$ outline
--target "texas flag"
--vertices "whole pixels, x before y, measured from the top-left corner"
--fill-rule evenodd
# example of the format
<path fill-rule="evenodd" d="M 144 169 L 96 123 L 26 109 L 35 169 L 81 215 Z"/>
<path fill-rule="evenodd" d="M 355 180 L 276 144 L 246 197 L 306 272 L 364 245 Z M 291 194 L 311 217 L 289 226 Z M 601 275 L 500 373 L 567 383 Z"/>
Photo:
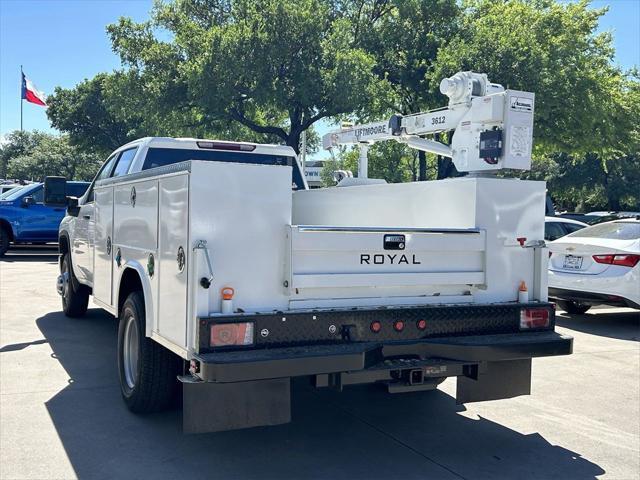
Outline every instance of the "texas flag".
<path fill-rule="evenodd" d="M 21 98 L 28 101 L 28 102 L 43 106 L 47 106 L 45 100 L 46 97 L 44 93 L 36 89 L 33 83 L 22 73 L 22 94 Z"/>

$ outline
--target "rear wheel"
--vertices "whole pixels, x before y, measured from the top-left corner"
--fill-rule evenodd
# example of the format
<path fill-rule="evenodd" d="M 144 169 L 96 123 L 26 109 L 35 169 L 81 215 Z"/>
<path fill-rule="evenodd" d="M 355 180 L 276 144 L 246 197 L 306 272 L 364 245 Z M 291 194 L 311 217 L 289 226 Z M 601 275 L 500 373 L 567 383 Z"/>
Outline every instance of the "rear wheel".
<path fill-rule="evenodd" d="M 89 288 L 79 283 L 73 273 L 71 262 L 70 253 L 65 253 L 63 259 L 61 266 L 61 275 L 59 281 L 59 288 L 61 288 L 63 311 L 69 317 L 81 317 L 86 313 L 88 305 L 89 295 Z"/>
<path fill-rule="evenodd" d="M 125 301 L 120 316 L 118 334 L 118 363 L 121 391 L 124 400 L 128 408 L 135 413 L 147 413 L 161 411 L 175 405 L 179 397 L 180 385 L 176 377 L 181 373 L 182 359 L 156 342 L 145 336 L 145 312 L 143 294 L 137 291 L 130 294 Z"/>
<path fill-rule="evenodd" d="M 589 310 L 592 306 L 581 303 L 567 300 L 558 300 L 557 303 L 560 308 L 566 312 L 570 314 L 583 314 Z"/>
<path fill-rule="evenodd" d="M 9 247 L 10 241 L 10 237 L 6 227 L 4 226 L 0 226 L 0 257 L 4 256 Z"/>

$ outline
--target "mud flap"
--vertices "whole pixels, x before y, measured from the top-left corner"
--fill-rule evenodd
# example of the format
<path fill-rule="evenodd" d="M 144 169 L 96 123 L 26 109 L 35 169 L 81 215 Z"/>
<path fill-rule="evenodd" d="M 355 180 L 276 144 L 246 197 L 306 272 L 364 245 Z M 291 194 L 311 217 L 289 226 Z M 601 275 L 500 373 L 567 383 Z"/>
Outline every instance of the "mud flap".
<path fill-rule="evenodd" d="M 290 387 L 290 378 L 281 379 L 226 383 L 198 382 L 183 382 L 183 433 L 204 433 L 283 424 L 291 421 Z"/>
<path fill-rule="evenodd" d="M 457 383 L 456 400 L 457 404 L 510 398 L 522 395 L 529 395 L 531 391 L 531 359 L 522 359 L 506 361 L 488 362 L 485 368 L 476 370 L 473 374 L 457 377 Z"/>

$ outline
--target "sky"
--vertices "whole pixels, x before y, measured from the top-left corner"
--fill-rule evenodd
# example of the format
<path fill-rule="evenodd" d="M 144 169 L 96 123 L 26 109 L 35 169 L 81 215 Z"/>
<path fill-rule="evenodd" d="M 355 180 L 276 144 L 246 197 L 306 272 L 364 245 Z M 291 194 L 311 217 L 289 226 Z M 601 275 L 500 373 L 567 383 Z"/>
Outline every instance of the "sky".
<path fill-rule="evenodd" d="M 45 94 L 51 94 L 57 85 L 69 89 L 86 78 L 90 78 L 100 72 L 111 71 L 120 67 L 119 58 L 112 52 L 105 28 L 122 16 L 130 17 L 137 21 L 147 20 L 153 0 L 0 0 L 0 137 L 20 127 L 20 67 L 21 63 L 27 77 Z M 624 69 L 640 64 L 640 0 L 597 0 L 592 2 L 593 7 L 609 6 L 609 12 L 601 19 L 600 30 L 613 30 L 616 50 L 616 60 Z M 45 108 L 24 101 L 23 108 L 23 125 L 25 130 L 53 131 L 48 122 Z M 321 135 L 326 132 L 328 125 L 323 122 L 318 130 Z"/>

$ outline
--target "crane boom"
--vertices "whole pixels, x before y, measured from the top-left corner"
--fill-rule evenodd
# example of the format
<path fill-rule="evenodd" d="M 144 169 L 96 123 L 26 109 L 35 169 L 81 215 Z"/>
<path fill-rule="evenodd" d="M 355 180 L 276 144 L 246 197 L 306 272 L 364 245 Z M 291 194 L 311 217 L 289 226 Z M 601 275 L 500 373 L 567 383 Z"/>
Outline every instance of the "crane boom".
<path fill-rule="evenodd" d="M 387 120 L 352 126 L 328 133 L 323 138 L 323 148 L 328 149 L 341 145 L 357 145 L 365 147 L 380 141 L 394 140 L 416 149 L 452 158 L 458 171 L 471 172 L 496 171 L 503 169 L 529 170 L 531 162 L 534 103 L 534 93 L 512 90 L 506 90 L 500 85 L 489 82 L 486 75 L 472 72 L 460 72 L 452 77 L 443 79 L 440 85 L 440 92 L 450 98 L 448 106 L 440 109 L 403 116 L 396 113 Z M 455 131 L 450 146 L 423 136 L 445 131 Z"/>

